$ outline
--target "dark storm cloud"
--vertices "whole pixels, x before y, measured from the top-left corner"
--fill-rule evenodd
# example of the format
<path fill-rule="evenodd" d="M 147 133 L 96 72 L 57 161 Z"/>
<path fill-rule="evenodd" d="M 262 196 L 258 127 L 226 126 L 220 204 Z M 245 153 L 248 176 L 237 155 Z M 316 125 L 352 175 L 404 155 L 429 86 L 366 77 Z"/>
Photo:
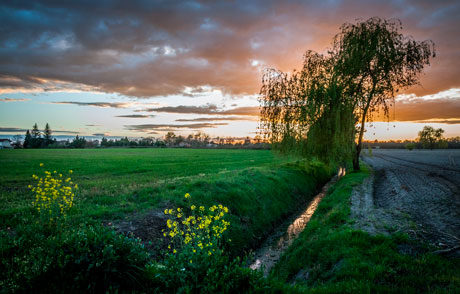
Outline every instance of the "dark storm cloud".
<path fill-rule="evenodd" d="M 230 94 L 255 94 L 260 89 L 260 65 L 289 70 L 300 67 L 302 53 L 309 49 L 324 51 L 342 23 L 375 16 L 402 19 L 405 33 L 413 35 L 417 40 L 432 39 L 436 44 L 438 55 L 422 79 L 422 87 L 414 87 L 411 91 L 421 95 L 460 86 L 460 58 L 458 49 L 460 45 L 460 2 L 456 1 L 316 1 L 223 1 L 115 1 L 3 1 L 0 6 L 0 91 L 41 89 L 50 90 L 70 88 L 77 89 L 96 89 L 107 92 L 142 97 L 186 93 L 190 95 L 199 94 L 203 86 L 219 89 Z"/>
<path fill-rule="evenodd" d="M 260 112 L 259 107 L 241 107 L 225 110 L 220 109 L 215 105 L 209 104 L 211 105 L 197 106 L 186 106 L 182 105 L 178 106 L 171 106 L 155 108 L 151 108 L 140 110 L 138 111 L 153 112 L 173 113 L 180 114 L 195 114 L 218 115 L 238 115 L 255 116 L 259 116 Z"/>
<path fill-rule="evenodd" d="M 135 131 L 145 132 L 150 131 L 172 130 L 181 129 L 193 129 L 210 128 L 214 128 L 218 126 L 229 125 L 226 123 L 197 123 L 193 124 L 153 124 L 131 125 L 125 125 L 125 129 Z"/>
<path fill-rule="evenodd" d="M 130 103 L 114 102 L 84 102 L 66 101 L 62 101 L 58 102 L 50 102 L 53 104 L 71 104 L 81 106 L 89 106 L 105 108 L 126 108 L 130 106 L 131 105 Z"/>

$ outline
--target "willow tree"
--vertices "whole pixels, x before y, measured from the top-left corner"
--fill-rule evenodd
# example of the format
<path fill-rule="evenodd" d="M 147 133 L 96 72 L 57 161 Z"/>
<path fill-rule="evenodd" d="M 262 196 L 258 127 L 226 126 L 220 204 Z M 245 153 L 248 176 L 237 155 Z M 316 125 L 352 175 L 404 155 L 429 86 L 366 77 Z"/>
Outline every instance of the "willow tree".
<path fill-rule="evenodd" d="M 336 74 L 341 77 L 345 90 L 344 94 L 350 99 L 355 114 L 358 136 L 356 141 L 353 159 L 353 169 L 360 170 L 359 157 L 362 147 L 362 142 L 366 122 L 370 121 L 375 112 L 382 111 L 388 117 L 389 104 L 394 103 L 394 97 L 399 90 L 415 85 L 419 82 L 419 76 L 425 65 L 430 65 L 430 57 L 435 57 L 434 45 L 432 41 L 417 42 L 410 36 L 406 36 L 401 33 L 402 28 L 400 20 L 387 20 L 375 17 L 364 21 L 359 21 L 355 24 L 343 24 L 340 33 L 335 36 L 333 44 L 335 59 L 335 66 Z"/>
<path fill-rule="evenodd" d="M 304 63 L 302 69 L 290 75 L 275 69 L 267 69 L 263 76 L 260 100 L 262 105 L 260 126 L 264 135 L 269 138 L 275 148 L 283 152 L 294 152 L 306 156 L 314 156 L 326 161 L 340 162 L 351 156 L 354 133 L 354 122 L 353 111 L 347 98 L 343 96 L 344 90 L 334 69 L 335 61 L 332 55 L 323 55 L 308 50 L 304 56 Z"/>
<path fill-rule="evenodd" d="M 371 120 L 373 113 L 381 110 L 388 116 L 389 105 L 399 90 L 416 84 L 424 66 L 429 64 L 430 57 L 434 55 L 434 47 L 431 41 L 418 42 L 400 33 L 401 25 L 400 21 L 372 18 L 365 21 L 359 21 L 355 24 L 344 24 L 341 28 L 341 32 L 334 37 L 332 48 L 325 56 L 308 50 L 304 57 L 304 64 L 301 70 L 290 75 L 273 69 L 266 70 L 262 80 L 261 97 L 261 129 L 281 151 L 300 152 L 304 155 L 312 155 L 328 160 L 342 161 L 352 157 L 354 170 L 359 170 L 359 157 L 362 147 L 362 142 L 366 122 Z"/>

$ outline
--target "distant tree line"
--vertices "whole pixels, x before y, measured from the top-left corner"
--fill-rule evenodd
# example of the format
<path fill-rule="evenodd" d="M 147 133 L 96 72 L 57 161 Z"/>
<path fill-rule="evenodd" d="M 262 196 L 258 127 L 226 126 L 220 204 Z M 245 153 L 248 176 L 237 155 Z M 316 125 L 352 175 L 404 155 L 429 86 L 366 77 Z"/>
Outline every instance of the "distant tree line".
<path fill-rule="evenodd" d="M 187 136 L 176 135 L 174 132 L 169 132 L 162 138 L 140 138 L 130 139 L 126 137 L 118 139 L 111 139 L 104 137 L 100 140 L 88 140 L 84 137 L 77 136 L 71 140 L 63 140 L 59 141 L 52 137 L 52 131 L 48 123 L 43 131 L 39 130 L 36 122 L 32 129 L 26 131 L 24 142 L 21 145 L 21 136 L 17 135 L 13 137 L 14 142 L 13 145 L 16 148 L 89 148 L 132 147 L 171 148 L 209 148 L 254 149 L 270 149 L 271 145 L 263 140 L 259 135 L 254 138 L 247 137 L 243 138 L 223 137 L 212 138 L 207 134 L 203 132 L 193 133 Z"/>
<path fill-rule="evenodd" d="M 38 128 L 37 123 L 35 123 L 31 131 L 27 130 L 25 136 L 24 142 L 23 144 L 23 148 L 44 148 L 48 147 L 53 144 L 56 143 L 56 139 L 52 139 L 52 131 L 48 123 L 47 122 L 45 128 L 42 132 Z"/>
<path fill-rule="evenodd" d="M 242 138 L 223 137 L 211 138 L 210 135 L 203 132 L 192 133 L 187 136 L 177 135 L 173 132 L 168 132 L 162 139 L 146 138 L 131 140 L 126 137 L 118 140 L 112 139 L 102 138 L 100 145 L 102 147 L 144 147 L 167 148 L 165 147 L 174 148 L 221 148 L 244 149 L 270 149 L 270 144 L 264 142 L 260 136 L 251 139 L 250 137 Z"/>
<path fill-rule="evenodd" d="M 94 147 L 94 143 L 88 141 L 83 137 L 76 136 L 72 141 L 57 141 L 56 138 L 52 138 L 52 132 L 51 128 L 47 122 L 44 131 L 39 130 L 37 123 L 35 123 L 31 130 L 27 130 L 25 134 L 24 142 L 22 144 L 22 148 L 28 148 L 26 149 L 37 148 L 77 148 Z M 14 136 L 15 143 L 14 144 L 15 148 L 21 148 L 20 140 L 20 136 Z"/>
<path fill-rule="evenodd" d="M 378 140 L 372 141 L 365 141 L 365 145 L 372 148 L 395 149 L 403 149 L 405 148 L 409 150 L 418 149 L 460 149 L 460 138 L 458 135 L 457 137 L 445 138 L 443 136 L 444 130 L 440 128 L 436 129 L 430 126 L 425 126 L 422 131 L 418 132 L 418 138 L 414 140 L 401 140 L 379 141 Z"/>

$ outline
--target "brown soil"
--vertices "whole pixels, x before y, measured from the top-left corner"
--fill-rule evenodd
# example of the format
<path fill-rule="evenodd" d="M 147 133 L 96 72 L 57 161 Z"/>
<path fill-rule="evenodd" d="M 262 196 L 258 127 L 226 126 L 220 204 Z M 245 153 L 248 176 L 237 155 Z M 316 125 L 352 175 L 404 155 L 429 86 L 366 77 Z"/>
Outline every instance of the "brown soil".
<path fill-rule="evenodd" d="M 145 247 L 155 256 L 160 256 L 162 249 L 166 249 L 166 245 L 164 241 L 162 230 L 166 228 L 167 215 L 164 214 L 163 209 L 154 209 L 143 215 L 120 221 L 113 223 L 108 223 L 108 225 L 113 226 L 118 232 L 136 237 L 141 239 Z"/>
<path fill-rule="evenodd" d="M 372 234 L 387 234 L 396 231 L 403 231 L 414 237 L 435 246 L 439 247 L 439 252 L 459 255 L 460 235 L 460 150 L 417 150 L 412 151 L 400 150 L 373 150 L 373 156 L 363 156 L 364 161 L 371 167 L 373 174 L 363 185 L 355 190 L 352 197 L 352 215 L 356 222 L 356 226 Z"/>

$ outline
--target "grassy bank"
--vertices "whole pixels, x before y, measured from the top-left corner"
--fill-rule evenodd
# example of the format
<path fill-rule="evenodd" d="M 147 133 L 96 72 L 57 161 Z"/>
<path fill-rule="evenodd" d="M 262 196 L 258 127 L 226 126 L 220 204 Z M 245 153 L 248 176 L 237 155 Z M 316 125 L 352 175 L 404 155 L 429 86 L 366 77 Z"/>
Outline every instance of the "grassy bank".
<path fill-rule="evenodd" d="M 401 234 L 394 235 L 390 237 L 380 236 L 371 236 L 365 232 L 354 230 L 351 223 L 350 214 L 350 199 L 353 186 L 360 184 L 367 175 L 367 170 L 356 173 L 350 173 L 331 188 L 327 196 L 323 199 L 314 215 L 305 230 L 282 257 L 274 269 L 272 275 L 285 281 L 290 282 L 294 281 L 304 287 L 304 291 L 310 293 L 457 293 L 460 288 L 460 263 L 454 259 L 449 259 L 429 253 L 430 249 L 409 240 L 408 236 Z M 404 248 L 417 248 L 416 252 L 410 255 L 402 253 Z"/>
<path fill-rule="evenodd" d="M 34 196 L 26 187 L 33 182 L 31 174 L 39 175 L 45 170 L 63 172 L 73 169 L 72 180 L 80 186 L 76 198 L 75 205 L 69 217 L 74 223 L 81 223 L 91 219 L 101 222 L 115 222 L 142 218 L 143 215 L 168 208 L 184 206 L 184 193 L 192 194 L 192 203 L 197 206 L 210 206 L 219 203 L 228 207 L 231 225 L 228 238 L 232 240 L 231 251 L 235 253 L 252 247 L 286 215 L 296 209 L 299 203 L 307 201 L 328 178 L 330 174 L 323 165 L 288 164 L 289 159 L 276 158 L 270 151 L 238 150 L 151 149 L 94 149 L 92 150 L 13 150 L 0 153 L 2 168 L 0 191 L 2 206 L 0 210 L 0 227 L 15 227 L 18 223 L 25 222 L 30 214 L 34 213 L 31 204 Z M 39 167 L 40 163 L 44 163 L 44 167 Z"/>
<path fill-rule="evenodd" d="M 88 153 L 83 150 L 60 150 L 59 155 L 47 150 L 28 150 L 18 153 L 3 153 L 1 160 L 3 170 L 1 187 L 2 199 L 0 234 L 1 277 L 0 284 L 10 291 L 26 292 L 34 288 L 38 292 L 58 292 L 74 281 L 74 285 L 77 292 L 88 287 L 88 292 L 98 292 L 102 289 L 123 290 L 156 289 L 161 292 L 176 290 L 206 292 L 244 290 L 251 292 L 290 291 L 290 287 L 274 280 L 265 280 L 259 274 L 241 266 L 241 261 L 232 257 L 254 246 L 286 215 L 298 209 L 299 204 L 308 201 L 331 174 L 329 169 L 320 164 L 280 160 L 265 151 L 216 150 L 216 155 L 212 150 L 207 158 L 202 150 L 182 150 L 183 163 L 175 157 L 178 150 L 140 150 L 141 154 L 134 157 L 143 160 L 136 164 L 130 149 L 118 150 L 92 150 Z M 209 207 L 220 203 L 229 209 L 225 219 L 231 223 L 225 235 L 222 254 L 210 255 L 182 254 L 179 247 L 176 256 L 155 251 L 153 256 L 143 246 L 141 241 L 114 231 L 99 224 L 109 222 L 118 223 L 156 215 L 162 227 L 147 221 L 145 225 L 158 232 L 165 226 L 165 218 L 159 217 L 166 208 L 184 207 L 184 214 L 191 205 Z M 46 169 L 54 176 L 69 169 L 73 169 L 72 180 L 79 184 L 81 192 L 75 196 L 75 204 L 64 219 L 52 225 L 40 223 L 40 213 L 31 206 L 34 195 L 25 187 L 34 182 L 29 178 L 32 173 L 41 176 Z M 184 193 L 190 193 L 191 197 L 185 200 Z M 78 160 L 67 159 L 75 155 Z M 192 171 L 184 172 L 182 166 Z M 43 161 L 44 167 L 38 167 Z M 197 161 L 197 156 L 204 161 Z M 221 247 L 211 247 L 217 250 Z"/>

